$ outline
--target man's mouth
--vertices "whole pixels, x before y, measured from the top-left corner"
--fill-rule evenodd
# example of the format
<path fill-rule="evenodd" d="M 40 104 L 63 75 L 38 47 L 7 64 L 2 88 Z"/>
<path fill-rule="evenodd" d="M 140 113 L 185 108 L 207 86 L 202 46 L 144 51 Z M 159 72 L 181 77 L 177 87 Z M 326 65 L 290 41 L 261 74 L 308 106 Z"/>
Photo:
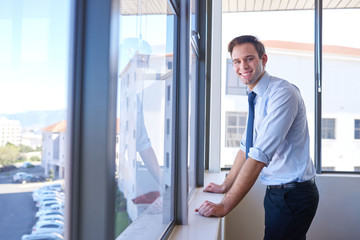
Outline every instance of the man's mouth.
<path fill-rule="evenodd" d="M 240 75 L 245 77 L 249 75 L 251 72 L 252 71 L 248 71 L 250 72 L 240 73 Z"/>

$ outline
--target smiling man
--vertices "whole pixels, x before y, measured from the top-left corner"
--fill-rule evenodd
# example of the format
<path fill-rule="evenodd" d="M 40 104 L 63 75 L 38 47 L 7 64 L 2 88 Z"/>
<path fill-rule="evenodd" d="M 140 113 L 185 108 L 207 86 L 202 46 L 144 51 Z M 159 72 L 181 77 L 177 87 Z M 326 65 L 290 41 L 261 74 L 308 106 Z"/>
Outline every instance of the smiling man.
<path fill-rule="evenodd" d="M 319 199 L 318 189 L 315 183 L 315 169 L 309 153 L 309 137 L 305 106 L 299 90 L 296 86 L 285 80 L 272 76 L 264 70 L 268 59 L 263 45 L 255 36 L 245 35 L 233 39 L 228 46 L 228 50 L 232 58 L 234 70 L 243 83 L 248 86 L 249 102 L 249 115 L 246 130 L 232 168 L 222 184 L 209 183 L 203 191 L 218 193 L 227 193 L 220 203 L 213 203 L 205 200 L 195 211 L 201 215 L 207 217 L 215 216 L 222 217 L 229 213 L 245 196 L 252 187 L 259 175 L 263 184 L 267 187 L 264 201 L 265 215 L 265 239 L 287 240 L 306 239 L 306 234 L 315 215 Z"/>

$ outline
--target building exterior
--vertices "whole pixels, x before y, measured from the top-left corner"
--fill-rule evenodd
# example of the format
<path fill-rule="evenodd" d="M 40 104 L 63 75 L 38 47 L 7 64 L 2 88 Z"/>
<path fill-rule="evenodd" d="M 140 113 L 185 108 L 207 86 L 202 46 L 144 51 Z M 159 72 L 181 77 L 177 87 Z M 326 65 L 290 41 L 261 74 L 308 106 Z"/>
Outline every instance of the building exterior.
<path fill-rule="evenodd" d="M 118 182 L 119 190 L 124 193 L 127 203 L 127 211 L 131 220 L 135 220 L 155 199 L 150 201 L 146 198 L 153 197 L 155 192 L 166 194 L 164 190 L 169 188 L 171 184 L 171 163 L 170 159 L 171 155 L 171 122 L 172 106 L 171 102 L 172 98 L 172 54 L 166 55 L 152 55 L 141 53 L 136 53 L 129 61 L 122 72 L 119 77 L 120 89 L 119 97 L 120 99 L 119 110 L 120 114 L 119 135 L 119 175 Z M 161 169 L 161 176 L 159 181 L 148 168 L 139 154 L 142 150 L 150 148 L 153 148 L 157 159 L 157 163 Z M 164 213 L 164 221 L 168 218 Z M 138 202 L 137 199 L 144 199 Z"/>
<path fill-rule="evenodd" d="M 66 145 L 66 128 L 67 124 L 65 120 L 59 122 L 46 127 L 42 129 L 43 135 L 42 139 L 43 139 L 42 145 L 43 149 L 42 158 L 42 165 L 44 168 L 45 176 L 49 176 L 52 171 L 55 178 L 59 178 L 63 179 L 65 175 L 65 167 Z"/>
<path fill-rule="evenodd" d="M 19 145 L 21 142 L 21 125 L 20 121 L 16 120 L 10 120 L 4 117 L 0 117 L 0 146 L 4 146 L 8 143 L 13 143 L 11 144 Z"/>
<path fill-rule="evenodd" d="M 42 146 L 42 134 L 41 132 L 29 131 L 23 131 L 21 135 L 21 144 L 26 145 L 24 146 L 29 146 L 34 149 L 35 149 Z"/>

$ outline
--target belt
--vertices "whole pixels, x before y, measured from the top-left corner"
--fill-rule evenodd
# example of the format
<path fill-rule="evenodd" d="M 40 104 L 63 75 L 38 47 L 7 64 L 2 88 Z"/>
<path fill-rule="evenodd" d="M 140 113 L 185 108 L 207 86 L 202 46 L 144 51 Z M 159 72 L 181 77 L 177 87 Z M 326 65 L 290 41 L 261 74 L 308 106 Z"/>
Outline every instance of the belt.
<path fill-rule="evenodd" d="M 283 189 L 294 188 L 308 186 L 315 184 L 315 178 L 312 178 L 312 179 L 302 182 L 293 182 L 285 184 L 277 185 L 267 185 L 267 189 Z"/>

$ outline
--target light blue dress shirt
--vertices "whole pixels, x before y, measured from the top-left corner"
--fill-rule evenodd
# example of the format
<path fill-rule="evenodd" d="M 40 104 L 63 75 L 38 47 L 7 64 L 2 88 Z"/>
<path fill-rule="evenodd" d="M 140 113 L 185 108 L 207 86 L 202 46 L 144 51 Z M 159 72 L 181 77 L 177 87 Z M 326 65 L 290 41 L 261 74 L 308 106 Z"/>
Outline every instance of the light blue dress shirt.
<path fill-rule="evenodd" d="M 309 151 L 309 136 L 305 105 L 298 88 L 294 85 L 285 80 L 271 76 L 266 71 L 264 75 L 253 90 L 257 95 L 255 99 L 255 112 L 253 142 L 253 146 L 249 152 L 249 157 L 266 164 L 260 175 L 262 183 L 266 185 L 276 185 L 285 184 L 291 182 L 302 182 L 310 179 L 315 176 L 315 169 Z M 244 134 L 242 139 L 240 149 L 245 152 L 246 146 L 246 134 Z"/>

